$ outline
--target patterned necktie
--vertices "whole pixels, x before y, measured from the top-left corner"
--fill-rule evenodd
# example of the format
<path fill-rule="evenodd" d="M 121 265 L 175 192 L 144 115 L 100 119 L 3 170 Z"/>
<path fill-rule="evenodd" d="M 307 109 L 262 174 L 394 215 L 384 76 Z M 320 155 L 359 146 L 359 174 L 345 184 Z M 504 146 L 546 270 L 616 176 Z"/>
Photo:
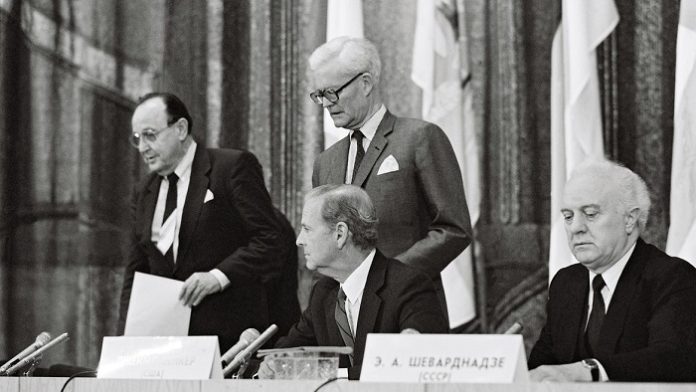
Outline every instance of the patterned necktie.
<path fill-rule="evenodd" d="M 165 209 L 162 221 L 163 227 L 167 220 L 176 208 L 177 204 L 177 185 L 178 177 L 175 173 L 171 173 L 171 174 L 167 176 L 168 184 L 169 184 L 165 206 Z M 173 249 L 173 242 L 165 254 L 165 258 L 173 263 L 174 262 Z"/>
<path fill-rule="evenodd" d="M 357 173 L 364 156 L 365 152 L 363 144 L 364 134 L 359 130 L 353 130 L 352 136 L 356 141 L 357 148 L 356 153 L 351 180 L 352 181 Z"/>
<path fill-rule="evenodd" d="M 588 345 L 588 350 L 592 356 L 598 347 L 598 345 L 601 328 L 605 314 L 605 305 L 603 297 L 601 293 L 602 288 L 606 285 L 601 275 L 596 275 L 592 282 L 593 294 L 593 303 L 586 331 L 586 341 Z"/>
<path fill-rule="evenodd" d="M 354 339 L 353 334 L 350 327 L 345 307 L 346 299 L 346 295 L 343 290 L 339 288 L 338 296 L 335 309 L 335 317 L 338 328 L 345 345 L 349 347 L 354 348 Z M 350 354 L 349 357 L 351 365 L 353 364 L 353 354 Z"/>

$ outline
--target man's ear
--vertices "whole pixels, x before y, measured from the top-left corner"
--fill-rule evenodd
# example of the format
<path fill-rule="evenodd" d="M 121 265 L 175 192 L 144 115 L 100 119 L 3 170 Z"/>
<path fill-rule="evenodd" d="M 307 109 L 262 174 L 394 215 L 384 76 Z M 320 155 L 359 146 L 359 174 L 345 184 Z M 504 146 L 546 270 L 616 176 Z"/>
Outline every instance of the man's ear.
<path fill-rule="evenodd" d="M 369 72 L 365 72 L 364 74 L 360 76 L 360 84 L 365 95 L 366 96 L 368 96 L 374 91 L 375 85 L 373 77 Z"/>
<path fill-rule="evenodd" d="M 334 234 L 338 250 L 339 249 L 343 249 L 346 244 L 348 240 L 349 232 L 347 225 L 343 222 L 337 222 L 335 229 Z"/>
<path fill-rule="evenodd" d="M 188 135 L 188 122 L 185 118 L 181 118 L 172 126 L 176 127 L 177 136 L 182 142 Z"/>
<path fill-rule="evenodd" d="M 628 212 L 625 216 L 625 229 L 627 234 L 631 234 L 635 230 L 637 229 L 638 225 L 638 221 L 640 213 L 640 210 L 637 206 Z"/>

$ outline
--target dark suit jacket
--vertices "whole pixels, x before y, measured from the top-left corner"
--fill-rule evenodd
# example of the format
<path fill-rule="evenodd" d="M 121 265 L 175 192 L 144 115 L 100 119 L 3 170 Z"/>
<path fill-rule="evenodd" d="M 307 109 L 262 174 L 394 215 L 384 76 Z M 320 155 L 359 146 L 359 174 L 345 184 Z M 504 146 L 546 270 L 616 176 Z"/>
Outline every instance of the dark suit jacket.
<path fill-rule="evenodd" d="M 263 180 L 261 167 L 253 154 L 244 151 L 207 149 L 198 144 L 192 166 L 190 182 L 182 217 L 177 260 L 175 265 L 166 260 L 151 241 L 151 226 L 161 179 L 155 174 L 148 175 L 136 190 L 132 209 L 133 221 L 129 258 L 122 291 L 119 330 L 123 332 L 134 273 L 138 271 L 184 281 L 195 272 L 207 272 L 216 267 L 227 276 L 232 283 L 225 290 L 208 296 L 192 310 L 189 334 L 194 335 L 217 335 L 223 352 L 238 340 L 240 334 L 245 328 L 253 327 L 262 330 L 269 326 L 269 308 L 267 287 L 276 281 L 282 269 L 284 252 L 279 223 Z M 214 195 L 214 200 L 203 203 L 208 188 Z"/>
<path fill-rule="evenodd" d="M 438 301 L 433 283 L 423 273 L 392 259 L 388 259 L 377 250 L 363 293 L 355 339 L 354 356 L 354 366 L 349 369 L 349 378 L 358 379 L 368 333 L 398 333 L 407 328 L 413 328 L 422 333 L 446 333 L 448 329 L 447 323 Z M 322 278 L 315 285 L 310 296 L 309 305 L 302 315 L 299 322 L 292 327 L 288 335 L 278 340 L 276 347 L 317 346 L 345 346 L 335 320 L 335 308 L 339 283 L 331 278 Z M 342 356 L 340 360 L 341 367 L 349 367 L 348 356 Z"/>
<path fill-rule="evenodd" d="M 671 257 L 639 239 L 634 250 L 619 280 L 602 325 L 599 343 L 601 348 L 595 355 L 607 372 L 610 380 L 623 381 L 696 381 L 696 269 L 683 260 Z M 578 338 L 584 330 L 589 286 L 588 271 L 583 265 L 576 264 L 559 271 L 551 283 L 547 308 L 547 322 L 530 354 L 528 365 L 531 370 L 539 365 L 572 363 L 581 359 L 578 348 Z"/>
<path fill-rule="evenodd" d="M 296 237 L 295 232 L 292 226 L 285 216 L 277 209 L 275 209 L 276 216 L 280 224 L 281 232 L 282 253 L 278 255 L 283 261 L 281 273 L 278 279 L 267 286 L 268 290 L 270 321 L 278 326 L 278 332 L 267 342 L 271 346 L 278 337 L 287 334 L 291 326 L 295 324 L 299 319 L 301 312 L 297 294 L 298 288 L 298 251 L 295 243 Z"/>
<path fill-rule="evenodd" d="M 387 112 L 382 120 L 353 180 L 353 184 L 363 187 L 368 193 L 376 207 L 379 220 L 379 238 L 377 247 L 387 256 L 418 268 L 427 273 L 430 278 L 438 283 L 440 272 L 470 244 L 472 230 L 459 167 L 450 142 L 442 130 L 433 124 L 413 119 L 398 118 Z M 350 140 L 347 136 L 320 154 L 314 163 L 312 182 L 314 187 L 326 184 L 344 184 Z M 400 166 L 398 171 L 377 175 L 382 162 L 389 156 L 393 156 Z"/>

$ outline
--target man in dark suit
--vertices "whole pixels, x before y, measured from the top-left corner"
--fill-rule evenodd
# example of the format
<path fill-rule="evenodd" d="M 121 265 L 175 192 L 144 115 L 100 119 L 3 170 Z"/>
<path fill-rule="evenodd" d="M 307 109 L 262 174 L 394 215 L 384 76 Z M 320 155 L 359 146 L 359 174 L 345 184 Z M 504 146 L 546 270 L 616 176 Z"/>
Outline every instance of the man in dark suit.
<path fill-rule="evenodd" d="M 353 355 L 340 357 L 340 367 L 349 367 L 348 372 L 350 379 L 359 378 L 367 333 L 398 333 L 409 328 L 424 333 L 445 333 L 447 329 L 446 319 L 438 303 L 434 285 L 422 272 L 386 257 L 374 247 L 377 241 L 377 222 L 375 209 L 365 191 L 358 187 L 349 185 L 326 185 L 314 189 L 306 195 L 302 218 L 301 230 L 296 243 L 303 247 L 308 269 L 317 271 L 325 276 L 316 283 L 310 296 L 309 305 L 302 315 L 299 322 L 292 327 L 288 335 L 279 339 L 275 347 L 316 346 L 348 346 L 353 348 Z M 267 361 L 261 367 L 259 374 L 261 378 L 273 378 L 273 371 Z"/>
<path fill-rule="evenodd" d="M 185 281 L 179 297 L 183 304 L 192 307 L 189 335 L 218 335 L 222 352 L 235 343 L 244 329 L 252 327 L 263 329 L 269 325 L 269 289 L 279 280 L 287 252 L 281 227 L 264 184 L 261 167 L 253 154 L 239 150 L 208 149 L 195 143 L 191 135 L 192 120 L 184 104 L 176 96 L 166 93 L 151 93 L 142 98 L 133 114 L 131 142 L 139 151 L 151 172 L 136 189 L 133 206 L 133 224 L 129 256 L 122 292 L 119 331 L 123 331 L 134 275 L 137 271 Z M 297 279 L 293 273 L 283 279 Z"/>
<path fill-rule="evenodd" d="M 283 252 L 277 255 L 282 261 L 281 273 L 279 277 L 268 285 L 268 295 L 270 322 L 277 325 L 278 329 L 277 333 L 268 342 L 274 343 L 278 336 L 285 335 L 293 324 L 298 321 L 301 312 L 297 294 L 298 286 L 298 252 L 295 243 L 295 232 L 292 226 L 282 212 L 275 208 L 273 209 L 280 224 L 281 232 L 281 245 Z"/>
<path fill-rule="evenodd" d="M 459 167 L 452 146 L 443 131 L 436 125 L 419 120 L 395 117 L 383 105 L 379 89 L 381 62 L 375 46 L 366 39 L 339 37 L 317 48 L 309 60 L 312 76 L 311 82 L 314 90 L 310 95 L 314 102 L 324 107 L 330 114 L 336 126 L 352 130 L 350 134 L 320 154 L 314 163 L 312 182 L 314 187 L 325 184 L 353 184 L 365 189 L 375 204 L 380 222 L 378 247 L 385 255 L 422 270 L 441 287 L 440 272 L 470 244 L 473 235 Z"/>
<path fill-rule="evenodd" d="M 640 239 L 648 218 L 650 199 L 646 185 L 640 177 L 628 169 L 608 161 L 590 161 L 578 166 L 565 188 L 562 208 L 570 249 L 580 263 L 560 270 L 551 283 L 547 308 L 547 322 L 528 360 L 532 380 L 575 381 L 696 381 L 696 269 L 683 260 L 669 256 Z"/>

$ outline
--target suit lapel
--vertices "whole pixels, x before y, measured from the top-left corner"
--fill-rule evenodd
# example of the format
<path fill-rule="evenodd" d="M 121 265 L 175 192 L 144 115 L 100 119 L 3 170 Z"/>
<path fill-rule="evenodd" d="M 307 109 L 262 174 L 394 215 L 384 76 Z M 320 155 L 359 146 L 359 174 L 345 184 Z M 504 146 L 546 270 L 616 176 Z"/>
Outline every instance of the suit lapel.
<path fill-rule="evenodd" d="M 151 242 L 153 217 L 159 192 L 161 181 L 161 176 L 154 174 L 144 189 L 142 199 L 142 210 L 141 214 L 142 220 L 142 225 L 140 229 L 141 236 L 140 240 L 143 244 Z"/>
<path fill-rule="evenodd" d="M 353 179 L 352 184 L 363 187 L 366 180 L 376 162 L 384 150 L 388 142 L 387 136 L 392 132 L 396 118 L 387 111 L 379 125 L 374 137 L 365 153 L 365 155 L 357 172 Z"/>
<path fill-rule="evenodd" d="M 174 265 L 159 251 L 151 240 L 152 234 L 152 224 L 161 182 L 161 176 L 153 174 L 143 191 L 141 203 L 142 209 L 140 212 L 141 222 L 140 232 L 141 236 L 139 240 L 141 247 L 151 260 L 157 260 L 161 263 L 167 265 L 170 273 L 174 270 Z"/>
<path fill-rule="evenodd" d="M 382 300 L 377 293 L 384 284 L 385 277 L 387 266 L 387 259 L 378 251 L 377 251 L 370 269 L 364 290 L 358 320 L 355 343 L 355 349 L 354 358 L 362 358 L 364 352 L 367 333 L 375 332 L 375 324 L 381 308 Z"/>
<path fill-rule="evenodd" d="M 179 233 L 179 240 L 177 260 L 177 267 L 184 261 L 191 245 L 192 235 L 195 231 L 203 204 L 205 196 L 209 183 L 209 174 L 211 166 L 207 150 L 199 144 L 196 148 L 195 154 L 191 169 L 191 175 L 189 185 L 182 215 L 181 226 Z"/>
<path fill-rule="evenodd" d="M 589 281 L 587 275 L 587 271 L 583 266 L 578 266 L 575 270 L 573 275 L 564 282 L 566 297 L 566 301 L 562 301 L 562 305 L 568 309 L 563 311 L 565 319 L 560 341 L 558 343 L 559 360 L 563 362 L 570 362 L 572 361 L 576 351 L 580 334 L 584 332 L 587 302 L 589 291 Z"/>
<path fill-rule="evenodd" d="M 331 345 L 342 346 L 345 345 L 338 329 L 335 317 L 335 310 L 337 303 L 338 288 L 339 286 L 337 281 L 336 286 L 328 292 L 322 303 L 324 311 L 328 338 Z"/>
<path fill-rule="evenodd" d="M 350 137 L 345 137 L 336 143 L 336 151 L 332 156 L 331 163 L 329 166 L 330 170 L 327 181 L 323 183 L 332 184 L 344 184 L 346 178 L 347 160 L 350 144 Z"/>
<path fill-rule="evenodd" d="M 613 295 L 602 325 L 599 341 L 599 347 L 602 352 L 613 353 L 624 326 L 631 302 L 639 285 L 640 278 L 645 267 L 644 257 L 646 244 L 639 238 L 633 253 L 629 259 L 620 277 Z"/>

